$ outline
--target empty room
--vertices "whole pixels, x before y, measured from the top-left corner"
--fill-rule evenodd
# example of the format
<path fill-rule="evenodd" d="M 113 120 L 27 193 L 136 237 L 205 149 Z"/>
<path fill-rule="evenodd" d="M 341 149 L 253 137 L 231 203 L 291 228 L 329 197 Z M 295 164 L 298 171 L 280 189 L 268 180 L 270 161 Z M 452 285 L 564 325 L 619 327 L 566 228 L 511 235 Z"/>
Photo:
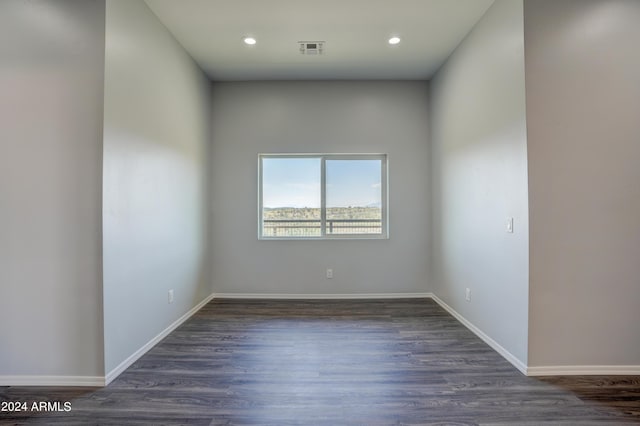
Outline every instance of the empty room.
<path fill-rule="evenodd" d="M 597 425 L 640 424 L 640 54 L 640 0 L 394 0 L 0 0 L 0 424 L 121 425 Z"/>

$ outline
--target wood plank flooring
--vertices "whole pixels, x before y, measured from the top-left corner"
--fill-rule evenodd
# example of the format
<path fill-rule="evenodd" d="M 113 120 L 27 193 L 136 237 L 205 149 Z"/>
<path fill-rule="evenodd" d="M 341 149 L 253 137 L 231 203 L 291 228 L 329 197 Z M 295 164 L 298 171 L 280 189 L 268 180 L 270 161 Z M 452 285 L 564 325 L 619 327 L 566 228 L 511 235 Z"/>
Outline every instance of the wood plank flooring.
<path fill-rule="evenodd" d="M 640 424 L 640 377 L 585 377 L 527 378 L 430 299 L 332 301 L 214 300 L 135 363 L 109 386 L 101 389 L 77 388 L 0 387 L 0 401 L 72 401 L 71 411 L 55 413 L 0 413 L 0 424 L 127 425 L 339 425 L 595 425 Z"/>

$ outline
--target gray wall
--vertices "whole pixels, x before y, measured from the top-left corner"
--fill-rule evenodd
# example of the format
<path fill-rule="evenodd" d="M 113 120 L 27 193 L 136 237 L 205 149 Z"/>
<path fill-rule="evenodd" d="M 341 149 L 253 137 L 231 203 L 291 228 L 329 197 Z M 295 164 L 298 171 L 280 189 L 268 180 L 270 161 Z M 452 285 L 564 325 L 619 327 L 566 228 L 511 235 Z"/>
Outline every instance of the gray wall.
<path fill-rule="evenodd" d="M 586 1 L 580 0 L 538 0 L 525 2 L 525 37 L 531 233 L 530 366 L 615 365 L 640 365 L 640 261 L 640 53 L 640 2 L 633 0 Z"/>
<path fill-rule="evenodd" d="M 213 87 L 213 134 L 212 179 L 213 238 L 212 245 L 213 281 L 215 293 L 266 294 L 326 294 L 423 293 L 427 291 L 427 248 L 429 239 L 427 85 L 423 82 L 254 82 L 250 83 L 216 83 Z M 257 154 L 278 152 L 389 153 L 390 235 L 389 240 L 257 241 Z M 329 280 L 324 276 L 327 268 L 334 269 L 334 278 Z"/>
<path fill-rule="evenodd" d="M 105 70 L 103 215 L 104 219 L 104 298 L 105 360 L 107 373 L 210 294 L 208 243 L 208 165 L 210 137 L 210 84 L 201 71 L 142 1 L 108 0 L 106 8 L 106 66 Z M 175 302 L 168 305 L 168 289 L 175 289 Z"/>
<path fill-rule="evenodd" d="M 498 0 L 494 4 L 442 67 L 431 82 L 431 121 L 433 208 L 432 270 L 431 274 L 434 293 L 451 307 L 519 360 L 525 366 L 527 361 L 528 253 L 527 170 L 522 1 Z M 506 233 L 506 217 L 514 217 L 514 234 Z M 471 288 L 471 302 L 465 301 L 465 288 Z"/>
<path fill-rule="evenodd" d="M 104 42 L 104 3 L 97 1 L 69 0 L 43 1 L 2 0 L 0 4 L 0 374 L 0 383 L 27 383 L 30 376 L 36 376 L 35 381 L 77 382 L 78 376 L 90 380 L 103 375 L 102 344 L 101 229 L 101 178 Z"/>

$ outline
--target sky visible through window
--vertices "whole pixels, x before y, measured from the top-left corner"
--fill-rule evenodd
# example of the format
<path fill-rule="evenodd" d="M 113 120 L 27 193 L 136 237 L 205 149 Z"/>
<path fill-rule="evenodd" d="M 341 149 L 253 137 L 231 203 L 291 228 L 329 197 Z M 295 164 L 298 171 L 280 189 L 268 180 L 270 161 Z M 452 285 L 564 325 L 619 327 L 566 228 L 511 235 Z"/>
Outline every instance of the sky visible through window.
<path fill-rule="evenodd" d="M 336 207 L 381 207 L 381 160 L 326 160 L 326 202 L 327 208 Z"/>
<path fill-rule="evenodd" d="M 268 208 L 280 208 L 284 207 L 303 208 L 321 208 L 321 160 L 317 158 L 263 158 L 263 207 Z M 326 207 L 381 207 L 381 160 L 338 160 L 326 160 Z"/>
<path fill-rule="evenodd" d="M 263 207 L 268 208 L 295 207 L 293 208 L 321 208 L 321 160 L 317 158 L 264 158 L 263 163 Z"/>

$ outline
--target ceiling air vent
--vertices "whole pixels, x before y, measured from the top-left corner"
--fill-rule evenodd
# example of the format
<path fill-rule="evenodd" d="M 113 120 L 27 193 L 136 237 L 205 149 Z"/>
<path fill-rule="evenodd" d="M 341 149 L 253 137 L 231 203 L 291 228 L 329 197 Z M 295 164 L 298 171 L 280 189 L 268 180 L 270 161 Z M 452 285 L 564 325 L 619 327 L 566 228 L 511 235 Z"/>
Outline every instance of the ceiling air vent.
<path fill-rule="evenodd" d="M 299 49 L 301 54 L 306 55 L 320 55 L 323 53 L 323 49 L 324 41 L 299 41 Z"/>

